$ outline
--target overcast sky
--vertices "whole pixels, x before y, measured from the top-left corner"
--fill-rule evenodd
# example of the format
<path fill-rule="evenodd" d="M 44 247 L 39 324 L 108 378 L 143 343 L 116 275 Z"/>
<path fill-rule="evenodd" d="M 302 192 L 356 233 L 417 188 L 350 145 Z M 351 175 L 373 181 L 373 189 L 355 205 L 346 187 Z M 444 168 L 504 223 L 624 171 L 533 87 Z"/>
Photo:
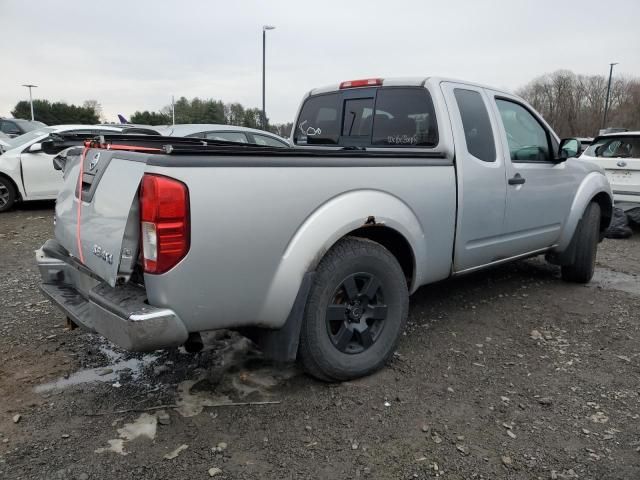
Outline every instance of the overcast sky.
<path fill-rule="evenodd" d="M 170 0 L 88 1 L 0 0 L 0 28 L 3 46 L 0 58 L 0 116 L 8 116 L 18 100 L 29 98 L 24 83 L 38 84 L 34 97 L 80 104 L 87 99 L 98 99 L 108 120 L 115 120 L 117 112 L 128 116 L 136 110 L 157 110 L 170 102 L 171 95 L 219 99 L 252 107 L 261 106 L 262 24 L 272 24 L 278 28 L 267 33 L 267 114 L 273 123 L 291 121 L 302 95 L 311 88 L 344 80 L 380 76 L 449 76 L 514 90 L 538 75 L 564 68 L 586 74 L 607 74 L 609 62 L 620 62 L 613 74 L 640 76 L 640 0 L 609 1 L 575 0 L 516 0 L 506 1 L 448 0 L 337 1 L 327 0 L 216 1 Z"/>

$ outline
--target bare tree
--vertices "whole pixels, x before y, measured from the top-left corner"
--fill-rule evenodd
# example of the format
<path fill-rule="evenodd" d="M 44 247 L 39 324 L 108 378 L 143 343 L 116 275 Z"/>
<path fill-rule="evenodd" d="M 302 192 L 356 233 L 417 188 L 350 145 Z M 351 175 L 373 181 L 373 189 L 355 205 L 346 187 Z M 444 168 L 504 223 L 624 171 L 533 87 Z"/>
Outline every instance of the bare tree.
<path fill-rule="evenodd" d="M 547 121 L 561 137 L 576 136 L 592 136 L 597 134 L 602 122 L 607 88 L 607 77 L 599 75 L 577 75 L 567 70 L 560 70 L 537 78 L 519 90 L 518 94 L 527 100 Z M 640 79 L 617 78 L 612 85 L 608 117 L 608 125 L 636 130 L 640 129 Z"/>

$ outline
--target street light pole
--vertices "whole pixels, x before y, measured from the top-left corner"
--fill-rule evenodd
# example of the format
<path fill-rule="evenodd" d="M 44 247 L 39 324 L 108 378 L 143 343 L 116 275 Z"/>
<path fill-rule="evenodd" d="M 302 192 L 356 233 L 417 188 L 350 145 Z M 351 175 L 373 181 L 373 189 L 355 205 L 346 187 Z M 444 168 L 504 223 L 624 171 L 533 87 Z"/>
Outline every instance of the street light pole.
<path fill-rule="evenodd" d="M 32 94 L 32 88 L 36 88 L 38 87 L 37 85 L 29 84 L 24 84 L 21 86 L 27 87 L 29 90 L 30 103 L 31 115 L 31 120 L 34 121 L 34 112 Z"/>
<path fill-rule="evenodd" d="M 262 31 L 263 35 L 262 42 L 262 52 L 263 56 L 262 69 L 262 128 L 266 130 L 267 117 L 266 117 L 265 94 L 265 75 L 266 53 L 266 31 L 275 29 L 275 26 L 268 25 L 264 25 Z"/>
<path fill-rule="evenodd" d="M 610 63 L 610 71 L 607 90 L 603 119 L 602 126 L 603 129 L 606 128 L 606 124 L 608 111 L 610 94 L 612 78 L 612 71 L 614 66 L 618 64 L 619 63 Z"/>

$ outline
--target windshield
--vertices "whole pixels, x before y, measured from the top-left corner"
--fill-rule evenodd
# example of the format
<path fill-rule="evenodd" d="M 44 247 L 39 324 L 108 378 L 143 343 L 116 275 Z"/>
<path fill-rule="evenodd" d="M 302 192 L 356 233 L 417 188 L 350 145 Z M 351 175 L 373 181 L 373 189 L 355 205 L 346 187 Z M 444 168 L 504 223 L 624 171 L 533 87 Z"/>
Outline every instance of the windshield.
<path fill-rule="evenodd" d="M 640 136 L 620 135 L 622 136 L 609 136 L 596 138 L 592 144 L 587 149 L 584 154 L 585 156 L 611 158 L 640 158 Z"/>
<path fill-rule="evenodd" d="M 53 132 L 55 129 L 51 127 L 46 127 L 35 130 L 29 132 L 9 140 L 7 142 L 10 146 L 10 148 L 15 148 L 19 146 L 27 143 L 34 140 L 43 135 Z"/>
<path fill-rule="evenodd" d="M 31 121 L 19 119 L 14 119 L 13 122 L 18 123 L 24 132 L 29 132 L 44 127 L 48 126 L 47 125 L 39 121 Z"/>

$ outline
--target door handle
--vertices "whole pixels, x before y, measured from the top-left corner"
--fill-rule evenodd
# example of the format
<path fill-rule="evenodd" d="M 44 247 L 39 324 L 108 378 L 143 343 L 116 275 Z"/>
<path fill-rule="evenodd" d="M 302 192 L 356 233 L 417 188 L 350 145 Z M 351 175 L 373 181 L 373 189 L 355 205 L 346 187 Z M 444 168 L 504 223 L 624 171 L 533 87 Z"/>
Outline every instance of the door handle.
<path fill-rule="evenodd" d="M 523 177 L 518 173 L 516 173 L 514 177 L 509 179 L 508 182 L 509 185 L 520 185 L 525 183 L 525 178 Z"/>

